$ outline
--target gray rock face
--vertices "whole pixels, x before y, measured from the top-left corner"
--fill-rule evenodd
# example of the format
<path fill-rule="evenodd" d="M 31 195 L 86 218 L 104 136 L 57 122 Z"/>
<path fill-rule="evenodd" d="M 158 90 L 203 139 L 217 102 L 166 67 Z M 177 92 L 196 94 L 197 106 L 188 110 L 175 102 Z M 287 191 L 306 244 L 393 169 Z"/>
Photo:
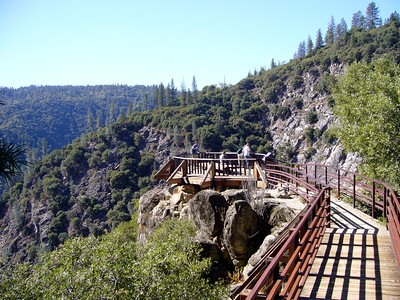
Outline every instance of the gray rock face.
<path fill-rule="evenodd" d="M 287 195 L 283 200 L 277 197 L 282 196 L 281 192 L 275 193 L 262 193 L 263 198 L 254 200 L 250 204 L 245 198 L 244 190 L 231 190 L 221 193 L 211 190 L 201 190 L 189 200 L 189 194 L 183 192 L 191 189 L 183 188 L 168 189 L 165 187 L 152 190 L 141 197 L 139 205 L 139 239 L 144 242 L 151 231 L 166 218 L 174 217 L 192 219 L 197 228 L 196 239 L 203 248 L 203 254 L 215 262 L 214 267 L 215 275 L 233 271 L 235 267 L 245 267 L 251 257 L 252 264 L 259 260 L 267 247 L 285 224 L 291 221 L 304 205 L 301 200 Z M 255 252 L 259 255 L 254 256 Z"/>
<path fill-rule="evenodd" d="M 224 224 L 223 237 L 223 242 L 229 253 L 234 265 L 238 267 L 244 267 L 246 264 L 250 256 L 256 251 L 266 234 L 266 224 L 262 221 L 262 216 L 258 215 L 246 201 L 242 200 L 236 200 L 229 208 L 227 212 Z"/>
<path fill-rule="evenodd" d="M 211 240 L 216 237 L 220 236 L 223 230 L 224 220 L 226 212 L 229 206 L 228 202 L 223 195 L 217 192 L 209 190 L 203 190 L 196 194 L 188 203 L 189 218 L 193 220 L 196 225 L 201 236 Z"/>

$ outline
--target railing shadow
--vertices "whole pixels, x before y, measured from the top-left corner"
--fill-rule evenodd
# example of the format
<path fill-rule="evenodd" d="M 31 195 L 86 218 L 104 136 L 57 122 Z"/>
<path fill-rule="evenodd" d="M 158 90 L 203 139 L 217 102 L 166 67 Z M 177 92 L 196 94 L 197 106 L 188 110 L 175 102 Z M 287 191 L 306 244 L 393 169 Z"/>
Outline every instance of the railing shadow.
<path fill-rule="evenodd" d="M 356 215 L 339 204 L 332 201 L 331 208 L 331 220 L 332 228 L 330 233 L 326 233 L 328 237 L 321 245 L 325 250 L 323 255 L 317 256 L 322 261 L 319 270 L 309 276 L 315 277 L 315 282 L 310 294 L 310 299 L 382 299 L 382 287 L 380 265 L 380 259 L 378 249 L 378 234 L 379 228 L 370 223 L 367 219 L 363 219 Z M 357 285 L 359 293 L 356 295 L 348 293 Z M 375 295 L 371 295 L 371 291 L 375 291 Z M 375 286 L 371 290 L 371 285 Z"/>

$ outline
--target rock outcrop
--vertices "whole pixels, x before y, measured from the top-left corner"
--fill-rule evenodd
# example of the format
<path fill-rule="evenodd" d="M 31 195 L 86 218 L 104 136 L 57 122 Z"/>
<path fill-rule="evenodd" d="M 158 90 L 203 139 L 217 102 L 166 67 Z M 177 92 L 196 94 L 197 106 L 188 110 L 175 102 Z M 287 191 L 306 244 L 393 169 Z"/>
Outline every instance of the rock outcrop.
<path fill-rule="evenodd" d="M 249 201 L 245 190 L 228 190 L 221 193 L 211 190 L 203 190 L 197 192 L 188 186 L 171 188 L 164 186 L 149 191 L 140 198 L 138 223 L 140 240 L 144 242 L 151 231 L 167 218 L 187 218 L 193 221 L 197 228 L 196 240 L 201 244 L 205 256 L 210 257 L 214 263 L 214 275 L 226 274 L 234 270 L 244 268 L 249 262 L 252 266 L 260 259 L 266 248 L 276 237 L 281 229 L 297 215 L 305 206 L 303 200 L 282 190 L 272 190 L 267 193 L 261 193 L 262 198 L 253 198 Z"/>

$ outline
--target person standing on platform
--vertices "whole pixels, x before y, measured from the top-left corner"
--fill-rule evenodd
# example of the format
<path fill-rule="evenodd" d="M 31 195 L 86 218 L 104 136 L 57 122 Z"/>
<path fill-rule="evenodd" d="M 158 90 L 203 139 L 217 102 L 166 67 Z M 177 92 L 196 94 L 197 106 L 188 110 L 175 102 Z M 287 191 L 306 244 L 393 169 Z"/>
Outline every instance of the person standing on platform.
<path fill-rule="evenodd" d="M 247 143 L 243 146 L 243 151 L 242 149 L 243 155 L 245 159 L 246 168 L 249 168 L 249 161 L 251 154 L 251 150 L 250 145 L 251 144 Z"/>
<path fill-rule="evenodd" d="M 199 147 L 197 141 L 195 141 L 193 145 L 192 144 L 190 152 L 192 155 L 192 157 L 198 157 L 199 153 Z"/>

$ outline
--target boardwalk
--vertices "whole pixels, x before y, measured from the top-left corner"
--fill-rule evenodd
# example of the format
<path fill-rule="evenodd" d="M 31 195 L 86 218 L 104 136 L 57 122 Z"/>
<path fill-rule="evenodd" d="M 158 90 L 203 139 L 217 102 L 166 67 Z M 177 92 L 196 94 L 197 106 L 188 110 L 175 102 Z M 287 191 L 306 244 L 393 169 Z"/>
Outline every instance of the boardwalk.
<path fill-rule="evenodd" d="M 349 205 L 340 201 L 331 201 L 332 225 L 326 232 L 316 258 L 301 294 L 301 299 L 391 299 L 400 299 L 400 270 L 396 263 L 395 255 L 390 237 L 386 228 L 370 217 L 353 208 Z"/>
<path fill-rule="evenodd" d="M 154 178 L 161 180 L 165 180 L 167 184 L 187 184 L 196 185 L 200 189 L 208 188 L 223 189 L 235 187 L 242 187 L 244 182 L 256 183 L 258 187 L 282 186 L 307 200 L 307 206 L 293 222 L 279 236 L 242 284 L 232 292 L 231 297 L 235 299 L 323 299 L 400 299 L 400 264 L 395 255 L 400 259 L 400 199 L 396 191 L 385 184 L 367 177 L 331 166 L 314 164 L 294 164 L 282 165 L 272 161 L 264 161 L 265 156 L 259 155 L 250 161 L 249 168 L 243 159 L 238 159 L 236 153 L 222 160 L 218 159 L 218 153 L 206 153 L 204 158 L 195 158 L 174 157 L 162 167 Z M 337 195 L 348 197 L 354 203 L 361 203 L 370 209 L 371 217 L 338 200 L 331 199 L 331 192 Z M 387 221 L 387 228 L 372 218 L 381 214 Z"/>

